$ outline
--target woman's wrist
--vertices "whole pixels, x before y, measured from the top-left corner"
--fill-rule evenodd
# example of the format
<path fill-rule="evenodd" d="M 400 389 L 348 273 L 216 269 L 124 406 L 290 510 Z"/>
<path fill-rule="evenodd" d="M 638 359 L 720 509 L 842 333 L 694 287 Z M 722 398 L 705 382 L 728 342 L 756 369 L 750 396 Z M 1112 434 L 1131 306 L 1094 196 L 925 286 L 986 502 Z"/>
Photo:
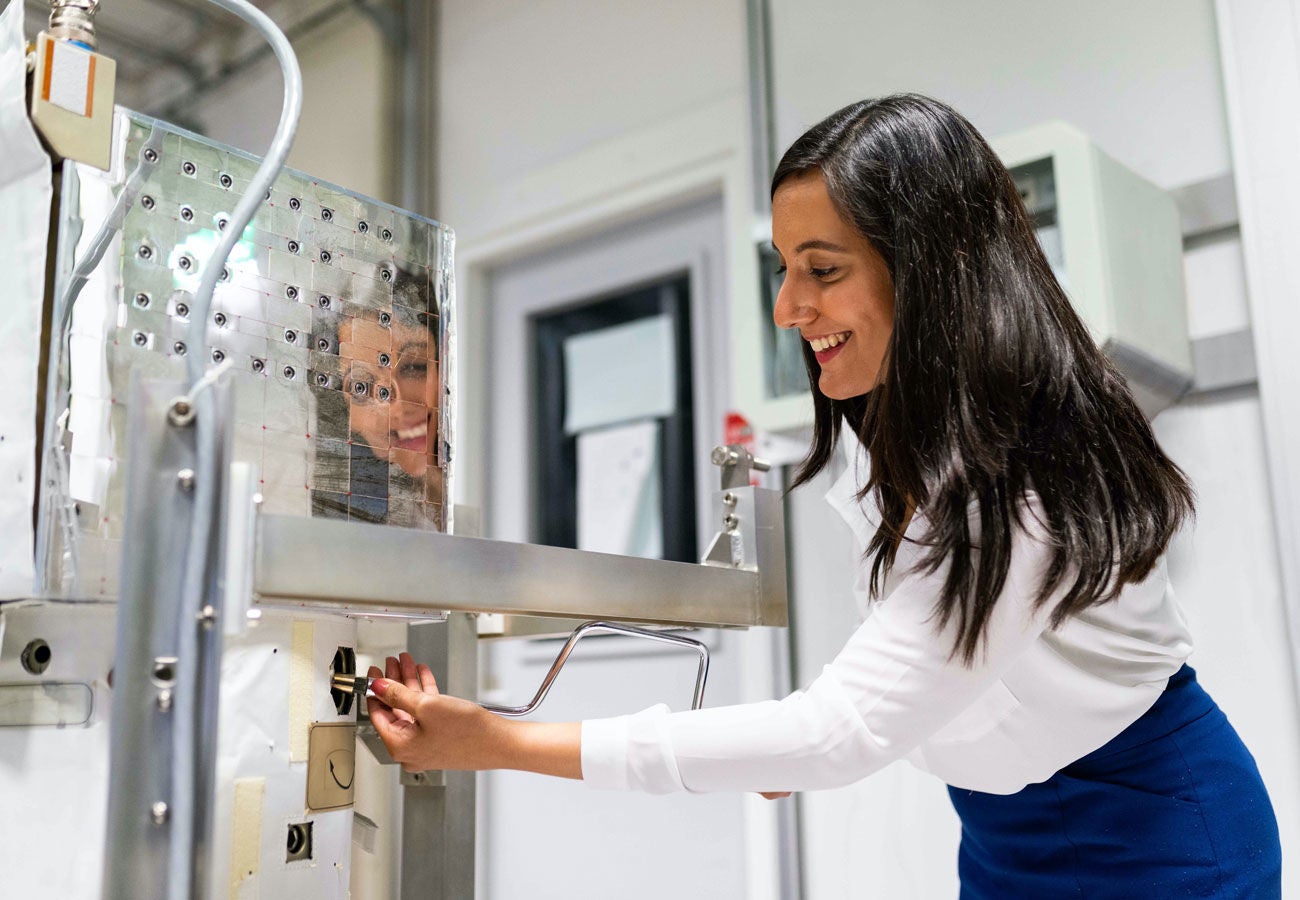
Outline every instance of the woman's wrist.
<path fill-rule="evenodd" d="M 496 722 L 485 729 L 490 745 L 485 754 L 488 768 L 504 768 L 581 780 L 581 723 L 547 723 L 511 721 L 488 713 Z"/>

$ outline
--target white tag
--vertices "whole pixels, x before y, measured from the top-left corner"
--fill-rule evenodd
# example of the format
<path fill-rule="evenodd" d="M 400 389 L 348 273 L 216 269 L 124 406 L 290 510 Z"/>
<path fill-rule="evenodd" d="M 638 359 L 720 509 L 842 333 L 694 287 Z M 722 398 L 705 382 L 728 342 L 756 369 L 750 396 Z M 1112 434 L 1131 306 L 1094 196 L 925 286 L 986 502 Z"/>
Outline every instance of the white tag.
<path fill-rule="evenodd" d="M 90 105 L 91 52 L 62 41 L 51 41 L 50 51 L 52 58 L 48 65 L 48 99 L 50 103 L 81 116 L 88 116 L 91 110 Z"/>

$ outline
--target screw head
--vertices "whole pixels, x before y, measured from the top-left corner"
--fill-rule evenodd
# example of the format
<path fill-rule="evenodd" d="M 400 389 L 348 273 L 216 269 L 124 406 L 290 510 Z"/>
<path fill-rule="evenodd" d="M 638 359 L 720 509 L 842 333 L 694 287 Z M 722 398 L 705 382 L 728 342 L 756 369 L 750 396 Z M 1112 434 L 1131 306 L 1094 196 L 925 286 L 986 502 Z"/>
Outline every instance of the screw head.
<path fill-rule="evenodd" d="M 722 502 L 729 507 L 734 507 L 737 503 L 737 496 L 729 491 L 722 496 Z"/>
<path fill-rule="evenodd" d="M 723 522 L 726 529 L 730 531 L 735 530 L 739 523 L 738 517 L 730 514 L 724 517 Z"/>
<path fill-rule="evenodd" d="M 169 421 L 176 426 L 187 426 L 193 421 L 195 413 L 194 407 L 189 400 L 184 397 L 177 397 L 172 403 L 168 411 Z"/>
<path fill-rule="evenodd" d="M 172 704 L 172 693 L 170 689 L 163 689 L 157 694 L 156 703 L 159 711 L 165 713 L 170 711 Z"/>
<path fill-rule="evenodd" d="M 193 469 L 189 468 L 185 468 L 178 471 L 177 476 L 178 487 L 183 491 L 187 493 L 193 490 L 195 482 L 195 473 Z"/>
<path fill-rule="evenodd" d="M 150 813 L 153 824 L 161 826 L 166 823 L 169 815 L 169 809 L 167 804 L 162 801 L 157 801 L 151 805 Z"/>

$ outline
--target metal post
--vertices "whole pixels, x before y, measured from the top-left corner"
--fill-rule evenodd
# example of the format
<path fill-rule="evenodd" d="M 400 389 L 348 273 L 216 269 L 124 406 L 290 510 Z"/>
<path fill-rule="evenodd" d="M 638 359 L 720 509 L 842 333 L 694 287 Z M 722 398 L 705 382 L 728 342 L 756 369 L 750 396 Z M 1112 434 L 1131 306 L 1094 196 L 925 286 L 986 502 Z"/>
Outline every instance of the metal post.
<path fill-rule="evenodd" d="M 200 405 L 203 421 L 170 415 L 183 388 L 175 382 L 136 382 L 130 394 L 130 435 L 126 521 L 121 588 L 118 605 L 110 747 L 110 777 L 103 897 L 113 900 L 151 896 L 201 896 L 206 874 L 211 827 L 221 642 L 216 564 L 224 550 L 219 528 L 204 549 L 203 594 L 193 608 L 183 603 L 193 516 L 204 489 L 215 494 L 214 520 L 220 521 L 224 507 L 224 473 L 229 453 L 230 431 L 221 424 L 232 421 L 233 394 L 227 386 L 211 386 Z M 204 428 L 216 451 L 212 485 L 197 484 L 199 427 Z"/>
<path fill-rule="evenodd" d="M 461 900 L 474 897 L 475 851 L 475 772 L 444 772 L 436 775 L 403 773 L 403 827 L 399 896 L 404 900 Z M 477 630 L 474 616 L 453 612 L 445 622 L 422 623 L 408 627 L 408 646 L 414 658 L 430 666 L 440 687 L 449 694 L 473 700 L 477 692 Z"/>

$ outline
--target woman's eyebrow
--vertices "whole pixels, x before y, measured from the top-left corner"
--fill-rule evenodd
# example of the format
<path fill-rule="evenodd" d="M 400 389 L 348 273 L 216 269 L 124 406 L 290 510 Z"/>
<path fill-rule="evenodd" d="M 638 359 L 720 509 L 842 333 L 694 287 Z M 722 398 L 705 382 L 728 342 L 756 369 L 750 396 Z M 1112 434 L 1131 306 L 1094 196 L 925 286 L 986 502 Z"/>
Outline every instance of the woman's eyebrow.
<path fill-rule="evenodd" d="M 796 255 L 810 249 L 817 249 L 840 253 L 848 252 L 847 248 L 841 246 L 825 240 L 810 240 L 802 243 L 796 247 L 795 251 Z"/>

